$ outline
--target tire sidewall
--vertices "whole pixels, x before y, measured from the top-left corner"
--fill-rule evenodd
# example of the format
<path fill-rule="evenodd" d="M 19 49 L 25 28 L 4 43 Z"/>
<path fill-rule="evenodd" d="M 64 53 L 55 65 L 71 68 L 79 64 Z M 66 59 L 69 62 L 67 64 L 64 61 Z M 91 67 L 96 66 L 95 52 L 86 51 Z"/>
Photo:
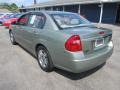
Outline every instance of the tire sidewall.
<path fill-rule="evenodd" d="M 48 72 L 52 71 L 53 67 L 53 65 L 50 55 L 48 51 L 45 47 L 41 46 L 39 46 L 37 50 L 37 58 L 39 65 L 41 68 L 42 69 L 47 72 Z M 47 58 L 48 61 L 46 62 L 48 62 L 46 66 L 47 67 L 42 67 L 39 60 L 38 54 L 40 50 L 42 50 L 47 54 L 48 60 Z"/>
<path fill-rule="evenodd" d="M 10 37 L 10 40 L 13 45 L 15 45 L 16 44 L 14 36 L 11 30 L 9 33 Z M 12 41 L 11 39 L 11 33 L 13 36 L 12 38 L 14 39 Z"/>

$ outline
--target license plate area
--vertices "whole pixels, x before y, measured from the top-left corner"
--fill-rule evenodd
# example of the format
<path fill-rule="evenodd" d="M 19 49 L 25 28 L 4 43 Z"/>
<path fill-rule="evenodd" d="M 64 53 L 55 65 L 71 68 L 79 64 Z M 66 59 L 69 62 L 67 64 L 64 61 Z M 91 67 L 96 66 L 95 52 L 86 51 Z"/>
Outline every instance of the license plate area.
<path fill-rule="evenodd" d="M 100 38 L 96 40 L 95 41 L 95 46 L 96 48 L 104 45 L 104 38 Z"/>

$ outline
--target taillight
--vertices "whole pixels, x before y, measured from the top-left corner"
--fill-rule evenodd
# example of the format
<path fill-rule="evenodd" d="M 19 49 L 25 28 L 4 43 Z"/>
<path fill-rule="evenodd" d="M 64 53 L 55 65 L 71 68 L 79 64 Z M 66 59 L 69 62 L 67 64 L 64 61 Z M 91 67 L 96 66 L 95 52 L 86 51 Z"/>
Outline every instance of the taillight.
<path fill-rule="evenodd" d="M 72 36 L 66 41 L 65 46 L 66 50 L 73 52 L 82 51 L 82 46 L 81 41 L 79 35 L 74 35 Z"/>

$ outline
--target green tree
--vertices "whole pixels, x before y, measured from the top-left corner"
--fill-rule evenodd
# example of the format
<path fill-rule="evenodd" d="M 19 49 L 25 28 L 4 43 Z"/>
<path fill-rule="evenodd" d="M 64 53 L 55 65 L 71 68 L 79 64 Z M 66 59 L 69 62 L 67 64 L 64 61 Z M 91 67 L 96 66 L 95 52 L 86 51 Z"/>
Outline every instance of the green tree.
<path fill-rule="evenodd" d="M 18 10 L 18 6 L 14 3 L 10 4 L 6 3 L 2 3 L 1 5 L 0 3 L 0 8 L 7 9 L 13 12 L 17 12 Z"/>
<path fill-rule="evenodd" d="M 10 6 L 10 10 L 13 11 L 19 10 L 18 9 L 18 8 L 16 4 L 14 3 L 13 2 Z"/>

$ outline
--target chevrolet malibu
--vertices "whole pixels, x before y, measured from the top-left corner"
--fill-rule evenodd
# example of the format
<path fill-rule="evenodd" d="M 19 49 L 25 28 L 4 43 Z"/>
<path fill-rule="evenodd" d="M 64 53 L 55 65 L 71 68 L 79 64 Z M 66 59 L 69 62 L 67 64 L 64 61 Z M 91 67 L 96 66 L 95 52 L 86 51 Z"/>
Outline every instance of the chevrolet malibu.
<path fill-rule="evenodd" d="M 106 62 L 106 61 L 111 55 L 113 51 L 113 44 L 111 39 L 112 37 L 112 31 L 104 28 L 97 27 L 90 23 L 90 22 L 79 15 L 74 13 L 67 12 L 53 11 L 38 11 L 34 12 L 30 12 L 26 13 L 19 18 L 17 22 L 13 23 L 10 28 L 9 33 L 11 42 L 14 46 L 15 43 L 19 44 L 28 51 L 32 54 L 37 57 L 39 65 L 43 70 L 48 72 L 53 70 L 54 67 L 56 67 L 70 72 L 77 73 L 83 72 L 89 70 L 98 66 Z"/>

